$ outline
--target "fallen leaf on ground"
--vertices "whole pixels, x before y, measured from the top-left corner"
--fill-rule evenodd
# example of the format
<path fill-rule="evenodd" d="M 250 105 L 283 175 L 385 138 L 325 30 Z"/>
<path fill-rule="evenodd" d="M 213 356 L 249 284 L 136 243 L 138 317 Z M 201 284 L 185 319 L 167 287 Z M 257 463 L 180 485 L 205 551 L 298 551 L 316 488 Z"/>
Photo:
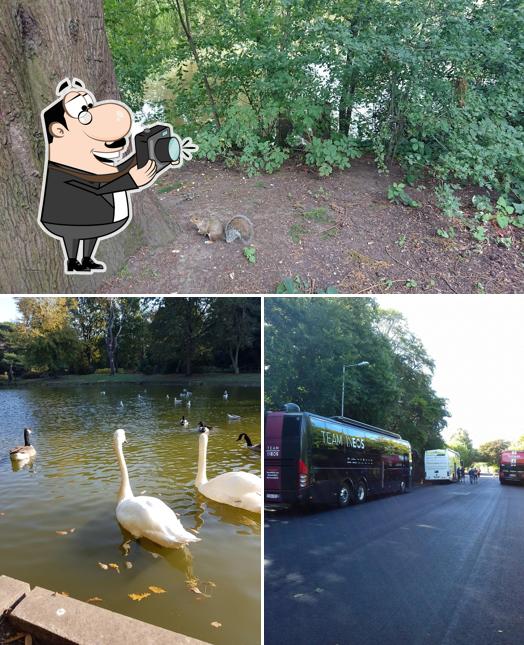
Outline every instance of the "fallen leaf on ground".
<path fill-rule="evenodd" d="M 118 564 L 114 563 L 110 563 L 107 565 L 118 572 L 116 573 L 120 573 L 119 566 Z"/>
<path fill-rule="evenodd" d="M 152 592 L 156 594 L 166 593 L 166 590 L 160 587 L 156 586 L 149 586 L 148 589 Z"/>
<path fill-rule="evenodd" d="M 68 535 L 68 531 L 56 531 L 54 532 L 58 535 Z"/>
<path fill-rule="evenodd" d="M 98 562 L 98 564 L 101 569 L 108 570 L 108 565 L 101 562 Z"/>
<path fill-rule="evenodd" d="M 213 621 L 212 623 L 211 621 L 211 625 L 216 628 L 218 628 L 222 626 L 222 624 L 221 623 L 217 621 Z"/>
<path fill-rule="evenodd" d="M 133 566 L 133 564 L 131 562 L 127 561 L 126 560 L 125 565 L 127 569 L 131 569 Z"/>
<path fill-rule="evenodd" d="M 95 602 L 102 602 L 102 598 L 98 597 L 94 596 L 96 597 L 89 598 L 87 601 L 88 603 Z"/>
<path fill-rule="evenodd" d="M 151 594 L 147 592 L 145 593 L 139 594 L 135 594 L 133 593 L 128 595 L 129 598 L 135 601 L 140 601 L 147 597 L 151 595 Z"/>

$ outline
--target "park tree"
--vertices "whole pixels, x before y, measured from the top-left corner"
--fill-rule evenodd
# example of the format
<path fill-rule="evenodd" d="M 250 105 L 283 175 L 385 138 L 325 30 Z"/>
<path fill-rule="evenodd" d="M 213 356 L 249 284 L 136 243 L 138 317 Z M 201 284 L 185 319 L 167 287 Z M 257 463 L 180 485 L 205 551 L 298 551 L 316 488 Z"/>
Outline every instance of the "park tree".
<path fill-rule="evenodd" d="M 302 298 L 272 300 L 265 305 L 265 361 L 266 405 L 272 409 L 287 401 L 297 402 L 302 408 L 329 416 L 340 414 L 343 366 L 366 361 L 369 366 L 347 368 L 345 372 L 345 396 L 344 415 L 398 432 L 419 450 L 442 446 L 441 430 L 446 426 L 445 419 L 448 415 L 444 400 L 437 396 L 431 386 L 432 362 L 418 340 L 409 333 L 402 318 L 383 320 L 381 311 L 372 299 L 313 299 Z"/>
<path fill-rule="evenodd" d="M 232 369 L 236 375 L 240 373 L 239 360 L 240 352 L 253 346 L 260 337 L 260 300 L 251 298 L 218 298 L 213 301 L 211 312 L 211 318 L 212 332 L 215 346 L 220 347 L 226 352 L 230 360 Z"/>
<path fill-rule="evenodd" d="M 478 458 L 482 461 L 484 461 L 491 465 L 498 464 L 500 453 L 507 449 L 510 445 L 510 442 L 502 439 L 496 439 L 480 445 L 478 451 Z"/>
<path fill-rule="evenodd" d="M 516 441 L 511 443 L 511 449 L 516 450 L 524 450 L 524 435 L 519 436 Z"/>
<path fill-rule="evenodd" d="M 455 450 L 459 453 L 464 466 L 470 466 L 474 461 L 478 459 L 479 455 L 473 446 L 472 441 L 467 430 L 460 428 L 450 437 L 450 439 L 448 443 L 449 447 Z"/>
<path fill-rule="evenodd" d="M 104 279 L 104 274 L 75 277 L 64 275 L 62 252 L 57 241 L 44 234 L 37 223 L 44 162 L 44 141 L 40 118 L 40 111 L 54 99 L 56 86 L 63 77 L 79 77 L 99 100 L 119 97 L 111 56 L 106 39 L 102 0 L 53 0 L 4 0 L 0 5 L 0 113 L 0 210 L 3 216 L 2 236 L 0 242 L 0 290 L 5 293 L 35 293 L 94 292 Z M 100 247 L 99 257 L 108 265 L 108 275 L 116 271 L 139 244 L 164 242 L 173 237 L 175 231 L 150 190 L 132 196 L 134 220 L 122 234 L 107 240 Z"/>
<path fill-rule="evenodd" d="M 17 327 L 18 333 L 18 340 L 24 357 L 24 361 L 28 367 L 54 375 L 64 371 L 76 371 L 81 350 L 77 335 L 71 323 L 70 312 L 70 301 L 66 298 L 25 297 L 17 299 L 17 306 L 21 316 L 21 320 Z"/>

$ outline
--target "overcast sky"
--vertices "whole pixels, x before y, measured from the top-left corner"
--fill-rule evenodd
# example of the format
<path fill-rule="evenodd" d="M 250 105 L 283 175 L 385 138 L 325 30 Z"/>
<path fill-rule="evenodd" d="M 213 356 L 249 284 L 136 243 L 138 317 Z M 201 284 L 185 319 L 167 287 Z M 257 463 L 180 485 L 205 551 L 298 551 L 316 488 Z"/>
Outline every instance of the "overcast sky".
<path fill-rule="evenodd" d="M 0 296 L 0 322 L 12 322 L 18 319 L 18 312 L 16 306 L 15 299 L 11 297 L 5 296 Z"/>
<path fill-rule="evenodd" d="M 462 427 L 468 430 L 475 446 L 495 438 L 513 439 L 524 434 L 524 295 L 386 295 L 375 297 L 381 307 L 395 309 L 404 314 L 412 331 L 420 338 L 436 365 L 433 383 L 434 388 L 439 395 L 448 399 L 448 409 L 451 415 L 444 436 L 446 440 L 458 428 Z"/>

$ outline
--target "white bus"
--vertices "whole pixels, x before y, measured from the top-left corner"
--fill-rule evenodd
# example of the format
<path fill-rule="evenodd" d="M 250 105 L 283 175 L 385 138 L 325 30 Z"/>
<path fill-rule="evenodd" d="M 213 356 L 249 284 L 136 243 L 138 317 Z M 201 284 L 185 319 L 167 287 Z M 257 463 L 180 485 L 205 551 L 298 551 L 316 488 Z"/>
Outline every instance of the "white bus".
<path fill-rule="evenodd" d="M 460 455 L 455 451 L 448 448 L 438 449 L 425 451 L 425 481 L 444 481 L 453 482 L 458 480 L 457 471 L 461 464 L 460 459 Z"/>

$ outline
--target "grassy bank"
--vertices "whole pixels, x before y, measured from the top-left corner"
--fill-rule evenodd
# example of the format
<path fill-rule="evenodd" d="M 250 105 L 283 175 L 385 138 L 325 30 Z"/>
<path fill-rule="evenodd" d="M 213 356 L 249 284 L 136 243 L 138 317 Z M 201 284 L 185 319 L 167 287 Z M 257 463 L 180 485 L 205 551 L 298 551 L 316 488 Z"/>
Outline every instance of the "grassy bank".
<path fill-rule="evenodd" d="M 260 387 L 261 378 L 260 373 L 242 373 L 238 375 L 227 373 L 212 373 L 196 374 L 189 376 L 178 374 L 162 374 L 148 375 L 137 373 L 119 373 L 113 376 L 106 374 L 67 375 L 54 378 L 46 377 L 35 379 L 17 379 L 14 384 L 8 386 L 6 381 L 0 381 L 1 386 L 5 387 L 45 386 L 49 387 L 67 385 L 93 385 L 117 383 L 131 383 L 144 384 L 148 383 L 169 384 L 175 384 L 185 387 L 197 384 L 214 385 L 220 385 L 226 387 L 236 386 L 253 387 Z"/>

